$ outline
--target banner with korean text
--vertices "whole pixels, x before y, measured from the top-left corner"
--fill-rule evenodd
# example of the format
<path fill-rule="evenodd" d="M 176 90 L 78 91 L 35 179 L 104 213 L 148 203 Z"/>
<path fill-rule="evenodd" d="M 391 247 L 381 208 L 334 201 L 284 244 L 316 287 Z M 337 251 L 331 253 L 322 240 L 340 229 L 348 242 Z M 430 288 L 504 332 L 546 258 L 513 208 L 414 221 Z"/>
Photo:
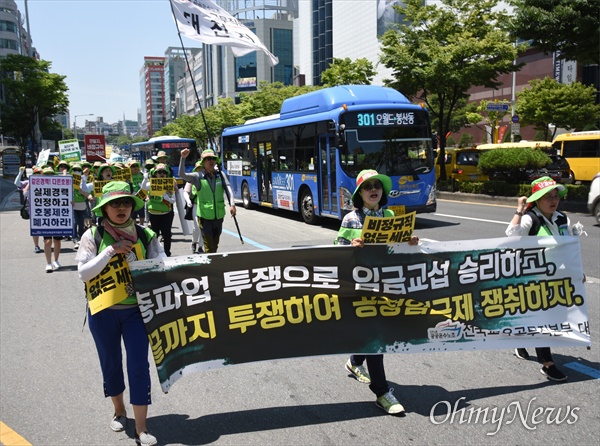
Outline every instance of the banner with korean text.
<path fill-rule="evenodd" d="M 252 31 L 228 12 L 210 0 L 171 0 L 172 12 L 180 33 L 189 38 L 210 45 L 230 46 L 235 57 L 240 57 L 254 51 L 260 50 L 264 52 L 270 66 L 275 66 L 279 62 L 277 57 L 273 55 Z"/>
<path fill-rule="evenodd" d="M 35 236 L 57 237 L 62 236 L 72 236 L 74 219 L 73 212 L 73 178 L 69 175 L 31 175 L 29 185 L 30 219 L 30 235 Z"/>
<path fill-rule="evenodd" d="M 410 353 L 461 350 L 508 349 L 519 347 L 566 346 L 589 346 L 590 336 L 578 237 L 524 237 L 426 243 L 414 247 L 404 243 L 393 245 L 367 245 L 363 248 L 336 246 L 189 256 L 133 262 L 130 266 L 139 304 L 149 337 L 161 385 L 165 393 L 180 376 L 194 371 L 270 359 L 354 353 Z"/>

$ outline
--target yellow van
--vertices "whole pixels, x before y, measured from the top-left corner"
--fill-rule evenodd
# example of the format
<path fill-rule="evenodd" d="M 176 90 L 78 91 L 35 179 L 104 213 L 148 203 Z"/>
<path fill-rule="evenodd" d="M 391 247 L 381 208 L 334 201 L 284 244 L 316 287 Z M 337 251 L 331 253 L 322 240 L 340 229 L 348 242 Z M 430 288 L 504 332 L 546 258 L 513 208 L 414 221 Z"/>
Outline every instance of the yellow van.
<path fill-rule="evenodd" d="M 451 174 L 452 180 L 455 182 L 468 181 L 485 181 L 489 180 L 489 177 L 481 172 L 478 168 L 479 157 L 481 153 L 481 151 L 475 148 L 466 148 L 462 149 L 456 149 L 454 152 Z"/>
<path fill-rule="evenodd" d="M 596 174 L 600 171 L 600 131 L 590 131 L 586 132 L 575 132 L 567 133 L 556 136 L 552 144 L 554 149 L 564 158 L 568 161 L 572 174 L 573 181 L 591 182 Z"/>

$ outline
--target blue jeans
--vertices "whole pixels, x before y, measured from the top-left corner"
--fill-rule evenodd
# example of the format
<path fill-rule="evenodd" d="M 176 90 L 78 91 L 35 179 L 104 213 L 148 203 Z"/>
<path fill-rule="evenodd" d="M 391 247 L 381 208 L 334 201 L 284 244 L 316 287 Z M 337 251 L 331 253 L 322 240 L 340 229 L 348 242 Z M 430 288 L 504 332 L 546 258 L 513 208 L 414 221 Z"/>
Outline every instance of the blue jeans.
<path fill-rule="evenodd" d="M 130 389 L 130 403 L 134 405 L 151 405 L 151 385 L 148 360 L 149 344 L 147 333 L 138 306 L 125 309 L 105 309 L 93 315 L 88 313 L 89 327 L 97 348 L 104 382 L 104 392 L 106 397 L 114 397 L 124 392 L 125 386 L 123 369 L 121 339 L 126 349 L 128 379 Z"/>
<path fill-rule="evenodd" d="M 86 229 L 84 219 L 85 221 L 86 210 L 74 210 L 74 227 L 73 238 L 77 240 L 81 240 L 81 238 Z"/>

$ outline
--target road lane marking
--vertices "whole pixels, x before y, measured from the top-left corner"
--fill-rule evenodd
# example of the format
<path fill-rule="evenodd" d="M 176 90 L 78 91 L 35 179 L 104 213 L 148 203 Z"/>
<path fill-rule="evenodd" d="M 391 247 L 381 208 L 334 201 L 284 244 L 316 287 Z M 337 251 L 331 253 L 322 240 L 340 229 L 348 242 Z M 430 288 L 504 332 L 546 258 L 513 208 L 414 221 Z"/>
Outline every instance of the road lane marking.
<path fill-rule="evenodd" d="M 31 446 L 31 444 L 5 424 L 0 420 L 0 443 L 5 446 Z"/>
<path fill-rule="evenodd" d="M 244 243 L 247 243 L 252 245 L 260 249 L 266 250 L 270 250 L 271 248 L 267 246 L 261 244 L 252 240 L 242 236 Z M 234 237 L 239 239 L 240 234 L 227 230 L 228 229 L 223 229 L 222 233 L 223 232 Z"/>
<path fill-rule="evenodd" d="M 585 365 L 581 364 L 577 362 L 569 362 L 571 363 L 564 364 L 564 366 L 583 374 L 584 374 L 596 379 L 600 379 L 600 371 Z"/>
<path fill-rule="evenodd" d="M 433 215 L 444 217 L 447 217 L 461 219 L 477 221 L 484 222 L 500 224 L 504 225 L 508 225 L 510 223 L 508 222 L 503 221 L 489 220 L 485 219 L 468 217 L 462 216 L 452 215 L 446 214 L 434 213 Z"/>

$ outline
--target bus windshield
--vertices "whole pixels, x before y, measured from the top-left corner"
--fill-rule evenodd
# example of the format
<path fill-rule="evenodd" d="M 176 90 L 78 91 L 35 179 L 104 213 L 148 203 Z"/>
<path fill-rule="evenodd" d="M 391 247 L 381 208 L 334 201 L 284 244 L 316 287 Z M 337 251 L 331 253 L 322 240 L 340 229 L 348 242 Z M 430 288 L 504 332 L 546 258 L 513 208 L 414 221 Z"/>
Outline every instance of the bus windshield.
<path fill-rule="evenodd" d="M 431 143 L 431 138 L 398 139 L 399 135 L 399 129 L 387 129 L 376 133 L 380 135 L 373 135 L 371 130 L 369 137 L 378 136 L 380 139 L 360 139 L 361 132 L 354 130 L 346 131 L 346 139 L 347 143 L 341 151 L 341 167 L 350 177 L 356 177 L 361 170 L 374 168 L 380 173 L 390 176 L 413 175 L 430 172 L 434 167 L 434 158 Z"/>

